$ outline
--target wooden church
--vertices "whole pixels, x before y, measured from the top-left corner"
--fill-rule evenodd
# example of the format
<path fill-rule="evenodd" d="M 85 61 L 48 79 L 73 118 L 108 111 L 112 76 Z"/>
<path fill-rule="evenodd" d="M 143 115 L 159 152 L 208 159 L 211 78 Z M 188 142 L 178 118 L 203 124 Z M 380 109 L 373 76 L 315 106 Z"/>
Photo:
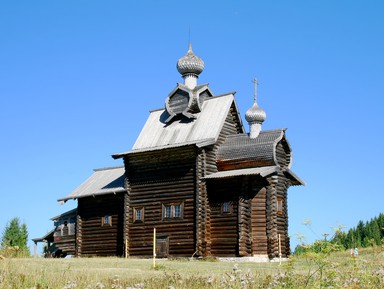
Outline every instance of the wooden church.
<path fill-rule="evenodd" d="M 292 153 L 284 129 L 266 131 L 260 130 L 267 114 L 257 105 L 257 83 L 255 83 L 254 105 L 244 114 L 250 129 L 249 135 L 245 132 L 233 93 L 215 95 L 206 84 L 198 85 L 197 80 L 204 67 L 202 59 L 195 55 L 190 44 L 187 54 L 178 60 L 177 68 L 184 80 L 183 84 L 179 83 L 167 96 L 164 108 L 151 111 L 145 124 L 132 149 L 125 152 L 114 154 L 113 158 L 123 160 L 124 166 L 95 170 L 92 176 L 70 194 L 58 201 L 78 200 L 75 219 L 75 230 L 70 230 L 74 236 L 74 246 L 66 246 L 74 249 L 75 256 L 151 256 L 153 251 L 153 229 L 156 228 L 157 257 L 189 257 L 193 256 L 242 257 L 261 257 L 265 258 L 286 257 L 290 252 L 288 229 L 287 191 L 290 186 L 305 184 L 291 171 Z"/>

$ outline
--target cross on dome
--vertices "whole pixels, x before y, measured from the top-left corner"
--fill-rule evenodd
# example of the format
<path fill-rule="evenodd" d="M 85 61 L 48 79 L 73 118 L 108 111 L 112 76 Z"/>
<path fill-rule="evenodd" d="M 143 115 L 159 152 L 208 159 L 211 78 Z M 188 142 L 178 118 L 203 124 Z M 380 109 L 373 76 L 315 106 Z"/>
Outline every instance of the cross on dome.
<path fill-rule="evenodd" d="M 262 123 L 264 122 L 266 118 L 266 114 L 264 110 L 258 106 L 257 101 L 257 90 L 258 82 L 256 78 L 252 81 L 254 84 L 254 103 L 250 109 L 248 109 L 247 113 L 246 111 L 245 118 L 249 124 L 250 128 L 250 137 L 252 138 L 256 138 L 260 132 Z"/>

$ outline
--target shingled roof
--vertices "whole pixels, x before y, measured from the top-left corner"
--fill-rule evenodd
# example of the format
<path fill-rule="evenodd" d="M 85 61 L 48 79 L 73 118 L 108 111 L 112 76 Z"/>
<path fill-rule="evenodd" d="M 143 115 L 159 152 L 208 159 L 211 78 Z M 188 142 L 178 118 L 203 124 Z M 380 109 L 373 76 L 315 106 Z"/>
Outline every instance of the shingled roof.
<path fill-rule="evenodd" d="M 102 195 L 121 192 L 125 191 L 124 185 L 125 173 L 124 167 L 113 167 L 109 168 L 95 169 L 93 174 L 84 182 L 66 197 L 58 199 L 58 201 L 66 201 L 70 199 L 76 199 L 91 196 Z"/>
<path fill-rule="evenodd" d="M 291 149 L 285 137 L 285 129 L 276 129 L 278 130 L 262 131 L 254 140 L 245 134 L 232 135 L 228 136 L 223 144 L 218 148 L 217 160 L 218 172 L 212 174 L 205 177 L 205 179 L 212 179 L 229 178 L 244 175 L 259 175 L 263 177 L 278 172 L 282 172 L 290 180 L 292 185 L 305 185 L 305 182 L 296 176 L 289 168 L 291 164 Z M 284 145 L 286 158 L 278 157 L 278 149 L 284 149 Z M 280 147 L 281 143 L 285 143 Z"/>
<path fill-rule="evenodd" d="M 279 165 L 276 158 L 276 144 L 283 139 L 284 135 L 285 129 L 277 129 L 279 130 L 261 131 L 257 138 L 251 139 L 248 135 L 244 134 L 232 135 L 227 137 L 225 142 L 221 145 L 218 151 L 217 160 L 219 166 L 227 163 L 244 162 L 242 161 L 252 162 L 252 167 L 271 166 Z"/>

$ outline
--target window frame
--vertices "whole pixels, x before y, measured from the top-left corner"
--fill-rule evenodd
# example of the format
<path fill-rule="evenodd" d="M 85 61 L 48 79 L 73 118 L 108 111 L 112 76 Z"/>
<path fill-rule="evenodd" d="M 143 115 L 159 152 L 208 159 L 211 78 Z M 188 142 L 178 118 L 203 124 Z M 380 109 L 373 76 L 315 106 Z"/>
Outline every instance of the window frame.
<path fill-rule="evenodd" d="M 180 202 L 174 202 L 162 203 L 162 220 L 180 220 L 184 218 L 184 202 L 182 201 L 178 201 Z M 170 210 L 170 216 L 167 216 L 167 208 L 171 209 Z M 180 209 L 179 213 L 177 215 L 177 207 L 181 208 Z"/>
<path fill-rule="evenodd" d="M 101 226 L 112 226 L 112 216 L 108 215 L 105 215 L 101 217 Z"/>
<path fill-rule="evenodd" d="M 134 207 L 133 210 L 133 215 L 132 213 L 133 219 L 133 223 L 140 223 L 138 222 L 143 223 L 144 221 L 144 211 L 145 213 L 144 207 Z M 138 218 L 138 216 L 140 213 L 140 218 Z"/>
<path fill-rule="evenodd" d="M 276 211 L 278 215 L 283 215 L 284 207 L 284 202 L 283 198 L 279 197 L 278 197 L 276 201 Z"/>
<path fill-rule="evenodd" d="M 231 202 L 229 201 L 225 201 L 227 202 L 223 202 L 221 206 L 221 214 L 224 215 L 232 214 L 233 212 L 233 206 Z M 227 208 L 227 210 L 224 209 Z"/>

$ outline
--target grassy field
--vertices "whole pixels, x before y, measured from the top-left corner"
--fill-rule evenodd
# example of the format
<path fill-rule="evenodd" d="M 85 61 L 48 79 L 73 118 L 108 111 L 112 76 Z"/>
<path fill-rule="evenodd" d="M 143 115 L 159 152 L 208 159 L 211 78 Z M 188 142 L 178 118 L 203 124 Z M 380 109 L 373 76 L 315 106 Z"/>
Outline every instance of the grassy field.
<path fill-rule="evenodd" d="M 185 259 L 175 260 L 157 260 L 155 269 L 151 259 L 90 258 L 45 259 L 41 258 L 10 258 L 0 259 L 0 288 L 15 288 L 19 289 L 32 288 L 38 289 L 43 288 L 98 288 L 148 289 L 211 288 L 373 288 L 384 288 L 384 256 L 381 248 L 364 249 L 357 258 L 351 258 L 348 251 L 334 253 L 329 256 L 318 254 L 308 254 L 298 257 L 293 257 L 288 261 L 281 264 L 272 262 L 267 263 L 203 261 Z"/>

